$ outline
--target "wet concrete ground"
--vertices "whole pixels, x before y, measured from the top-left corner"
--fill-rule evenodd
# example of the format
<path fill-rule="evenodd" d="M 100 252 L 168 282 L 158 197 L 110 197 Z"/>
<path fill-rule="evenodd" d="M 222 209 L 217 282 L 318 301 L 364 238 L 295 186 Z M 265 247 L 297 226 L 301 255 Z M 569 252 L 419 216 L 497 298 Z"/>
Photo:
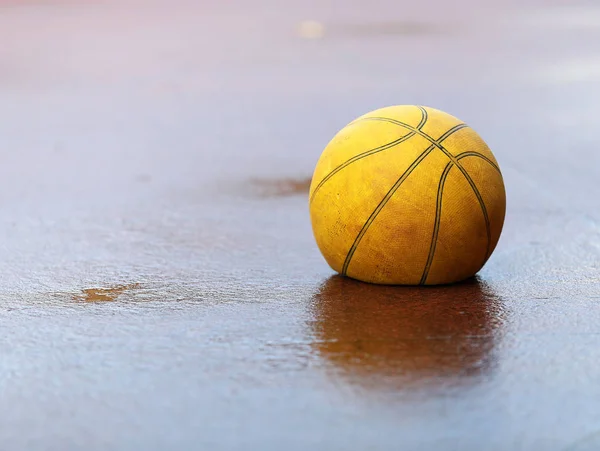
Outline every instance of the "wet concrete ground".
<path fill-rule="evenodd" d="M 205 449 L 224 450 L 599 450 L 600 446 L 600 138 L 600 8 L 592 2 L 477 2 L 470 0 L 417 6 L 382 0 L 367 2 L 238 2 L 179 2 L 0 2 L 0 448 L 7 450 Z M 496 251 L 477 279 L 458 286 L 423 289 L 368 286 L 333 276 L 313 241 L 307 209 L 307 181 L 323 147 L 338 129 L 365 111 L 400 102 L 440 107 L 466 121 L 484 137 L 499 159 L 507 185 L 508 207 L 505 229 Z"/>

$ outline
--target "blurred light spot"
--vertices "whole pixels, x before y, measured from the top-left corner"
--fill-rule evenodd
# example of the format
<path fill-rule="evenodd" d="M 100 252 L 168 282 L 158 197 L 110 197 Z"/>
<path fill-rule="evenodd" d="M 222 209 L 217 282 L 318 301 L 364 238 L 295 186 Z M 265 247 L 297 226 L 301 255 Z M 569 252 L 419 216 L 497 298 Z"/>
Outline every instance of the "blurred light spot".
<path fill-rule="evenodd" d="M 307 20 L 299 23 L 297 30 L 299 35 L 303 38 L 308 39 L 319 39 L 323 37 L 325 32 L 325 26 L 321 23 L 317 21 L 311 20 Z"/>

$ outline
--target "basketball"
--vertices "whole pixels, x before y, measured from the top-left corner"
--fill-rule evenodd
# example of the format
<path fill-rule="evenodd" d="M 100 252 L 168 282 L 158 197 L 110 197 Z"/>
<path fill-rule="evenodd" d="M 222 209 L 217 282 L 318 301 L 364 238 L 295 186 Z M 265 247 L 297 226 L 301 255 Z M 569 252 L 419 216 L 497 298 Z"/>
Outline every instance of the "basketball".
<path fill-rule="evenodd" d="M 471 277 L 483 267 L 497 245 L 504 222 L 506 198 L 502 175 L 497 161 L 483 139 L 465 123 L 445 112 L 428 107 L 404 105 L 383 108 L 363 115 L 346 126 L 328 143 L 316 166 L 309 191 L 309 207 L 313 231 L 319 249 L 332 269 L 345 276 L 369 283 L 400 285 L 433 285 L 457 282 Z"/>

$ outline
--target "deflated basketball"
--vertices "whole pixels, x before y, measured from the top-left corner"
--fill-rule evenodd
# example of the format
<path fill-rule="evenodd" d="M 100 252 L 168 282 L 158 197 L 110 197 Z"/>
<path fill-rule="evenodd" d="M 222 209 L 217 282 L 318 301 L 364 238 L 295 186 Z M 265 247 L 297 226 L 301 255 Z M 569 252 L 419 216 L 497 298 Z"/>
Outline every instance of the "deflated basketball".
<path fill-rule="evenodd" d="M 310 188 L 310 215 L 317 244 L 329 265 L 336 271 L 351 278 L 379 284 L 430 285 L 450 283 L 466 279 L 479 271 L 491 255 L 499 239 L 504 221 L 506 200 L 502 175 L 494 155 L 475 131 L 457 118 L 433 108 L 406 105 L 383 108 L 360 117 L 342 129 L 326 147 L 317 164 Z"/>

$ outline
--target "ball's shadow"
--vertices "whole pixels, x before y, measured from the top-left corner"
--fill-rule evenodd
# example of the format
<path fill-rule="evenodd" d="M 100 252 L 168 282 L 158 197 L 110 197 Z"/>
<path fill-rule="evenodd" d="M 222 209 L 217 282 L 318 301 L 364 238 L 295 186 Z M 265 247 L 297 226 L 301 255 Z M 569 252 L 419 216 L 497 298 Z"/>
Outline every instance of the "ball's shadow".
<path fill-rule="evenodd" d="M 314 318 L 312 329 L 314 339 L 313 348 L 335 374 L 366 387 L 414 388 L 418 386 L 468 384 L 478 381 L 494 367 L 494 349 L 502 334 L 504 315 L 503 303 L 491 288 L 476 278 L 455 285 L 435 287 L 400 287 L 371 285 L 334 275 L 322 285 L 314 296 L 312 306 Z"/>

